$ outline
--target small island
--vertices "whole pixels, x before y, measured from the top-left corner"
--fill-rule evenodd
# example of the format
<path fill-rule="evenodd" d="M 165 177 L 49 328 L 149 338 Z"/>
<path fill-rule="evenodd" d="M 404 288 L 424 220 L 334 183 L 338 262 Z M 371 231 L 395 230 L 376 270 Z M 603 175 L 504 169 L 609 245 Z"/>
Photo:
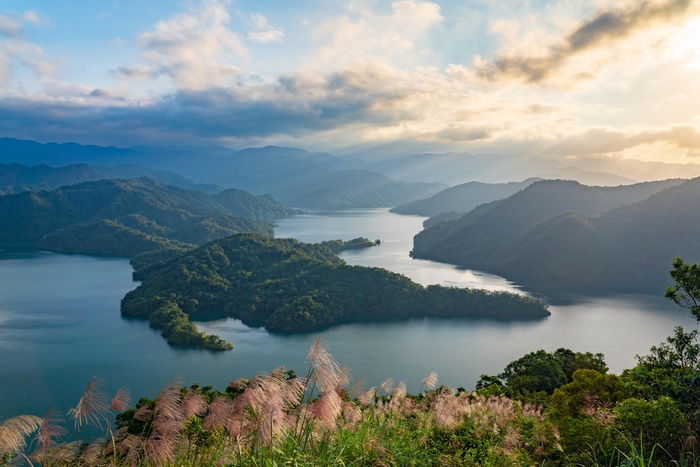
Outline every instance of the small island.
<path fill-rule="evenodd" d="M 337 254 L 346 250 L 352 250 L 368 248 L 382 244 L 380 239 L 372 241 L 365 237 L 359 237 L 348 241 L 338 240 L 332 240 L 320 242 L 320 244 L 329 248 L 332 252 Z"/>
<path fill-rule="evenodd" d="M 200 334 L 190 320 L 217 317 L 233 317 L 252 327 L 263 327 L 272 333 L 297 333 L 321 330 L 337 324 L 353 322 L 371 322 L 429 317 L 448 318 L 473 318 L 507 320 L 542 319 L 550 314 L 542 300 L 510 293 L 437 286 L 424 287 L 399 274 L 382 269 L 348 265 L 325 245 L 303 243 L 293 239 L 276 239 L 261 234 L 243 233 L 216 240 L 171 259 L 137 269 L 135 273 L 144 283 L 123 298 L 120 309 L 124 316 L 147 318 L 152 326 L 163 329 L 163 335 L 170 343 L 219 350 L 230 348 L 221 338 Z"/>

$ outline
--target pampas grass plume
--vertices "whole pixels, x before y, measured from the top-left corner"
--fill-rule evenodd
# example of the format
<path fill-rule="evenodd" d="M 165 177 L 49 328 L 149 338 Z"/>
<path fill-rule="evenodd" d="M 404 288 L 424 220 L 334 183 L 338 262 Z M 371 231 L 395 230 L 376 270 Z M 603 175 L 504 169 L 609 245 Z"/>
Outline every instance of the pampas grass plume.
<path fill-rule="evenodd" d="M 68 433 L 67 429 L 62 426 L 63 418 L 60 412 L 56 408 L 52 408 L 44 414 L 41 420 L 41 425 L 35 437 L 37 444 L 37 449 L 42 450 L 47 448 L 56 446 L 58 444 L 57 440 L 63 437 Z"/>
<path fill-rule="evenodd" d="M 123 411 L 127 409 L 131 401 L 130 394 L 129 390 L 125 387 L 121 387 L 116 393 L 111 402 L 110 407 L 113 411 L 119 412 Z"/>
<path fill-rule="evenodd" d="M 433 371 L 431 371 L 426 378 L 424 378 L 422 382 L 423 386 L 427 389 L 433 389 L 437 386 L 438 376 L 437 378 L 437 373 Z"/>
<path fill-rule="evenodd" d="M 389 394 L 392 390 L 394 382 L 392 378 L 388 378 L 380 385 L 380 389 L 386 393 Z"/>
<path fill-rule="evenodd" d="M 93 378 L 88 384 L 76 407 L 70 409 L 68 414 L 75 422 L 76 427 L 80 428 L 83 424 L 92 423 L 102 428 L 102 420 L 108 411 L 109 407 L 106 396 L 101 390 L 102 380 Z"/>
<path fill-rule="evenodd" d="M 38 429 L 41 425 L 42 421 L 39 417 L 28 415 L 24 415 L 11 418 L 1 423 L 0 424 L 0 455 L 10 452 L 18 452 L 26 447 L 26 437 Z"/>

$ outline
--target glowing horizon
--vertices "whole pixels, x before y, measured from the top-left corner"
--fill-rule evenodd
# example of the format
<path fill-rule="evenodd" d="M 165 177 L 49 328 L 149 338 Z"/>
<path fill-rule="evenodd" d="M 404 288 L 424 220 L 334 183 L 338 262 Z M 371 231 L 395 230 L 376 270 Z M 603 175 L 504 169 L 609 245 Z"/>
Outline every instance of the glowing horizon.
<path fill-rule="evenodd" d="M 216 144 L 239 148 L 272 144 L 340 154 L 394 155 L 433 152 L 507 153 L 526 152 L 573 161 L 593 157 L 700 163 L 700 3 L 689 0 L 551 2 L 421 1 L 281 2 L 228 0 L 81 2 L 8 0 L 0 11 L 0 137 L 119 146 Z"/>

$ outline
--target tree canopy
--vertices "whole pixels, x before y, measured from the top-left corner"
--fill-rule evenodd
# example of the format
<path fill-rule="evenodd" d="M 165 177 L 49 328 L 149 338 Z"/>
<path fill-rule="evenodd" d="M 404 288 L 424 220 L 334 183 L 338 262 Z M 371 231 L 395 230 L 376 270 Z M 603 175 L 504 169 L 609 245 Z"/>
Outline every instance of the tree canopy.
<path fill-rule="evenodd" d="M 284 333 L 308 332 L 347 322 L 393 320 L 428 316 L 448 318 L 539 319 L 549 314 L 543 301 L 510 293 L 434 286 L 424 287 L 399 274 L 376 268 L 349 266 L 324 245 L 303 243 L 292 239 L 276 239 L 257 234 L 237 234 L 186 252 L 179 256 L 149 265 L 147 260 L 134 274 L 144 282 L 124 297 L 121 310 L 124 315 L 150 318 L 153 324 L 160 327 L 160 321 L 153 322 L 153 315 L 167 302 L 172 302 L 192 319 L 202 316 L 228 316 L 240 319 L 248 326 L 262 326 L 270 331 Z"/>
<path fill-rule="evenodd" d="M 665 296 L 681 306 L 689 309 L 696 319 L 700 320 L 700 265 L 696 264 L 686 264 L 680 257 L 675 257 L 672 263 L 673 269 L 669 272 L 675 283 L 675 284 L 667 288 Z"/>

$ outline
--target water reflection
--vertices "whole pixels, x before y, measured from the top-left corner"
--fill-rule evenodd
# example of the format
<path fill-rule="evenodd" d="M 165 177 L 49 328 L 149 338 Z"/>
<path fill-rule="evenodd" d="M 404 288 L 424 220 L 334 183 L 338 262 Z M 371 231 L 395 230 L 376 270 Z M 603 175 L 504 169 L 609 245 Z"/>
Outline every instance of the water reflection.
<path fill-rule="evenodd" d="M 335 212 L 319 211 L 279 221 L 274 233 L 278 238 L 292 237 L 301 241 L 314 243 L 332 239 L 350 240 L 359 236 L 382 240 L 381 245 L 366 249 L 344 251 L 340 256 L 352 265 L 380 267 L 402 274 L 423 285 L 439 284 L 447 286 L 480 288 L 518 293 L 525 293 L 519 286 L 499 276 L 426 260 L 410 258 L 409 254 L 413 245 L 413 236 L 422 230 L 422 223 L 427 218 L 419 216 L 404 216 L 391 213 L 386 209 L 364 209 Z"/>

